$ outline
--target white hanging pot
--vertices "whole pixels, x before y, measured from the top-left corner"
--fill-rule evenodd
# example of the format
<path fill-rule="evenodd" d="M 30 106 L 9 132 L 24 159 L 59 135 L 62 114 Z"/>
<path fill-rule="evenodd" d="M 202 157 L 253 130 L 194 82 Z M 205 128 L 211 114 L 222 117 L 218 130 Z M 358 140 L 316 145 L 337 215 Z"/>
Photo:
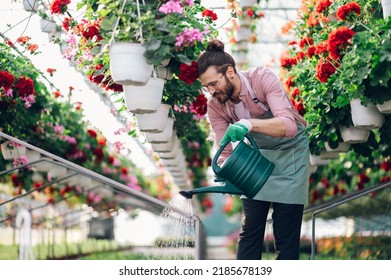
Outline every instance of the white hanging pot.
<path fill-rule="evenodd" d="M 123 87 L 125 95 L 125 103 L 128 109 L 128 111 L 137 114 L 153 113 L 156 112 L 160 105 L 162 100 L 164 84 L 165 84 L 165 80 L 158 78 L 150 78 L 146 84 L 142 86 L 128 85 L 124 85 Z"/>
<path fill-rule="evenodd" d="M 318 156 L 314 155 L 310 155 L 310 165 L 319 165 L 319 166 L 323 165 L 327 165 L 330 161 L 325 159 L 322 159 Z"/>
<path fill-rule="evenodd" d="M 25 154 L 27 161 L 28 159 L 28 162 L 38 161 L 41 157 L 41 154 L 40 153 L 33 150 L 26 150 L 26 156 Z"/>
<path fill-rule="evenodd" d="M 242 26 L 237 32 L 237 40 L 240 41 L 248 41 L 251 36 L 251 32 L 252 32 L 250 27 L 246 26 Z"/>
<path fill-rule="evenodd" d="M 326 141 L 325 146 L 326 151 L 331 152 L 347 152 L 349 150 L 350 146 L 350 144 L 345 142 L 339 143 L 338 142 L 338 146 L 334 149 L 331 148 L 327 142 Z"/>
<path fill-rule="evenodd" d="M 248 63 L 247 53 L 245 52 L 237 52 L 233 54 L 234 58 L 235 58 L 235 62 L 238 64 L 243 64 Z"/>
<path fill-rule="evenodd" d="M 42 161 L 34 165 L 34 169 L 37 171 L 42 172 L 47 172 L 51 169 L 53 165 L 50 161 L 52 161 L 51 159 L 46 157 L 45 159 L 50 160 L 48 161 Z"/>
<path fill-rule="evenodd" d="M 153 66 L 147 63 L 144 55 L 146 48 L 140 43 L 116 42 L 111 45 L 109 50 L 110 62 L 110 71 L 114 82 L 123 85 L 145 85 L 151 77 Z"/>
<path fill-rule="evenodd" d="M 5 160 L 14 160 L 15 158 L 19 158 L 25 156 L 26 152 L 26 148 L 25 146 L 21 146 L 15 143 L 16 142 L 7 141 L 1 144 L 1 151 L 3 156 Z"/>
<path fill-rule="evenodd" d="M 82 187 L 86 187 L 91 185 L 92 183 L 92 179 L 83 175 L 79 174 L 74 176 L 73 176 L 68 179 L 67 181 L 69 185 L 74 186 L 76 185 Z M 67 175 L 69 175 L 75 172 L 72 170 L 68 172 L 67 171 Z"/>
<path fill-rule="evenodd" d="M 44 179 L 41 173 L 39 173 L 35 172 L 32 176 L 32 178 L 31 176 L 33 182 L 37 183 L 45 181 L 44 180 Z"/>
<path fill-rule="evenodd" d="M 391 0 L 381 0 L 381 3 L 383 11 L 383 15 L 384 19 L 387 19 L 391 14 Z"/>
<path fill-rule="evenodd" d="M 62 166 L 58 166 L 53 164 L 49 171 L 48 172 L 48 176 L 51 178 L 56 178 L 63 177 L 67 175 L 67 170 L 66 168 Z"/>
<path fill-rule="evenodd" d="M 252 7 L 257 4 L 257 1 L 259 0 L 240 0 L 239 5 L 240 3 L 240 7 L 245 8 Z"/>
<path fill-rule="evenodd" d="M 140 131 L 147 132 L 151 132 L 155 133 L 162 132 L 166 126 L 167 121 L 170 108 L 170 105 L 165 104 L 161 104 L 158 109 L 155 113 L 147 114 L 135 114 L 136 119 L 137 121 L 137 125 L 140 130 Z"/>
<path fill-rule="evenodd" d="M 351 111 L 352 119 L 354 126 L 359 128 L 372 129 L 379 128 L 383 125 L 384 121 L 384 115 L 380 113 L 376 106 L 374 105 L 362 106 L 359 99 L 352 99 L 350 102 Z"/>
<path fill-rule="evenodd" d="M 173 133 L 170 140 L 166 143 L 155 144 L 151 144 L 152 148 L 155 152 L 167 152 L 172 151 L 173 148 L 176 140 L 176 135 Z"/>
<path fill-rule="evenodd" d="M 183 153 L 178 153 L 175 158 L 169 159 L 161 159 L 162 162 L 164 166 L 176 166 L 185 163 L 185 159 L 183 155 Z"/>
<path fill-rule="evenodd" d="M 156 133 L 148 133 L 150 132 L 145 133 L 146 140 L 150 143 L 153 144 L 158 144 L 165 143 L 169 142 L 173 134 L 173 130 L 174 120 L 171 116 L 167 120 L 166 126 L 162 132 Z"/>
<path fill-rule="evenodd" d="M 172 150 L 168 152 L 160 152 L 158 153 L 160 158 L 163 159 L 174 159 L 177 155 L 178 153 L 182 153 L 182 151 L 179 145 L 178 144 L 179 141 L 176 138 L 176 141 Z"/>
<path fill-rule="evenodd" d="M 36 11 L 38 8 L 39 0 L 23 0 L 23 7 L 25 11 Z"/>
<path fill-rule="evenodd" d="M 56 30 L 56 23 L 53 21 L 45 19 L 42 18 L 40 21 L 40 27 L 42 32 L 49 33 L 54 33 Z"/>
<path fill-rule="evenodd" d="M 337 151 L 329 151 L 323 150 L 322 152 L 321 150 L 319 157 L 322 159 L 335 159 L 339 157 L 339 152 Z"/>
<path fill-rule="evenodd" d="M 386 101 L 382 104 L 377 104 L 376 106 L 379 111 L 384 114 L 391 114 L 391 100 L 387 101 Z"/>
<path fill-rule="evenodd" d="M 162 66 L 158 66 L 157 68 L 156 66 L 155 72 L 157 77 L 163 79 L 167 80 L 171 80 L 173 78 L 173 74 L 170 68 L 169 68 Z"/>
<path fill-rule="evenodd" d="M 369 136 L 370 132 L 370 130 L 362 128 L 355 127 L 353 126 L 345 127 L 341 126 L 340 129 L 341 135 L 344 141 L 345 142 L 350 144 L 361 143 L 366 142 Z"/>
<path fill-rule="evenodd" d="M 312 174 L 316 172 L 318 168 L 318 165 L 310 165 L 310 174 Z"/>

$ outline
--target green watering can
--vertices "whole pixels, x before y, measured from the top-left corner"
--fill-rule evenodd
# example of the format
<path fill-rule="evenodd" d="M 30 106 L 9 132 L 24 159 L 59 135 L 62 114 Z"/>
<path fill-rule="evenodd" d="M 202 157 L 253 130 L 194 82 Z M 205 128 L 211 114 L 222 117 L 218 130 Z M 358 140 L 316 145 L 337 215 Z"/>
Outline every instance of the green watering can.
<path fill-rule="evenodd" d="M 252 199 L 261 189 L 270 176 L 274 169 L 275 165 L 263 156 L 259 150 L 254 139 L 250 135 L 246 134 L 245 137 L 251 142 L 252 148 L 243 141 L 241 140 L 221 167 L 217 165 L 217 160 L 224 149 L 230 141 L 223 144 L 218 150 L 212 161 L 212 166 L 213 170 L 218 177 L 214 182 L 225 182 L 225 185 L 203 187 L 192 190 L 184 191 L 180 191 L 179 193 L 189 200 L 194 194 L 203 193 L 220 193 L 227 194 L 244 195 L 248 198 Z"/>

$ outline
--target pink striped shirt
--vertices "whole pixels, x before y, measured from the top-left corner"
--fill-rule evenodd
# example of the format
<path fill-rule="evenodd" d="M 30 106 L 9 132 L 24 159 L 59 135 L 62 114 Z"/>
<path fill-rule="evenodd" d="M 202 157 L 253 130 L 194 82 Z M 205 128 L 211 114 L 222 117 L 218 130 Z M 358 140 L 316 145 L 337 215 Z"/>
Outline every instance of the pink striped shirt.
<path fill-rule="evenodd" d="M 301 123 L 306 127 L 306 122 L 300 114 L 299 114 L 292 105 L 290 100 L 281 83 L 275 73 L 270 69 L 263 67 L 258 67 L 242 73 L 248 80 L 257 98 L 269 108 L 274 117 L 281 119 L 285 125 L 286 131 L 285 137 L 294 137 L 297 133 L 297 123 Z M 219 102 L 215 99 L 211 97 L 208 101 L 208 117 L 215 135 L 215 143 L 218 144 L 226 131 L 229 124 L 240 120 L 240 116 L 236 115 L 234 110 L 235 106 L 230 100 L 226 101 L 228 106 Z M 241 81 L 241 90 L 239 97 L 253 118 L 258 118 L 263 116 L 267 112 L 255 103 L 245 85 L 244 81 Z M 222 154 L 223 158 L 229 155 L 231 151 L 228 146 Z M 232 119 L 230 117 L 226 107 L 230 108 Z"/>

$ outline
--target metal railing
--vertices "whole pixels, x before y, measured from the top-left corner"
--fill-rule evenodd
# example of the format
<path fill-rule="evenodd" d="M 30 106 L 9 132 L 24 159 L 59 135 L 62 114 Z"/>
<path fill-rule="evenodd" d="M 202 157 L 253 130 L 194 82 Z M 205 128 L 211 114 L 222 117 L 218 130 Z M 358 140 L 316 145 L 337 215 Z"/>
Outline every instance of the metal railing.
<path fill-rule="evenodd" d="M 161 214 L 164 209 L 168 209 L 194 221 L 195 227 L 195 242 L 196 246 L 195 259 L 203 259 L 205 256 L 205 237 L 202 224 L 198 216 L 189 214 L 179 209 L 156 198 L 150 196 L 142 192 L 130 188 L 123 184 L 83 167 L 62 158 L 37 147 L 6 134 L 0 131 L 0 139 L 4 138 L 39 153 L 45 157 L 41 159 L 24 164 L 19 165 L 0 172 L 0 176 L 25 168 L 34 166 L 43 162 L 51 163 L 54 166 L 59 166 L 64 167 L 74 172 L 45 183 L 40 187 L 10 198 L 0 202 L 0 207 L 18 200 L 28 195 L 41 190 L 50 185 L 52 186 L 65 181 L 76 175 L 81 175 L 91 179 L 100 183 L 100 187 L 106 187 L 113 191 L 111 195 L 120 197 L 121 202 L 136 208 L 145 210 L 156 215 Z M 32 211 L 39 209 L 58 202 L 54 201 L 53 203 L 46 203 L 30 209 Z M 0 221 L 0 224 L 11 219 L 16 218 L 14 214 Z M 68 199 L 69 197 L 60 200 L 60 201 Z"/>

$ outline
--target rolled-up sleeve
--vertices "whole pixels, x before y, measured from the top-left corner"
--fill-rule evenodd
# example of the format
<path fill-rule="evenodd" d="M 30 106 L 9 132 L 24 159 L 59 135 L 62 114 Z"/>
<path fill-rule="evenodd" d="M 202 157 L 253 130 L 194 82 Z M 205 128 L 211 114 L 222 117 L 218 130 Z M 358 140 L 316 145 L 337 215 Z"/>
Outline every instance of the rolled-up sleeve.
<path fill-rule="evenodd" d="M 297 133 L 297 124 L 296 124 L 294 108 L 292 104 L 281 83 L 275 73 L 269 69 L 263 68 L 259 79 L 254 79 L 254 88 L 260 87 L 265 96 L 267 104 L 274 117 L 281 119 L 285 125 L 286 131 L 285 137 L 294 137 Z"/>

